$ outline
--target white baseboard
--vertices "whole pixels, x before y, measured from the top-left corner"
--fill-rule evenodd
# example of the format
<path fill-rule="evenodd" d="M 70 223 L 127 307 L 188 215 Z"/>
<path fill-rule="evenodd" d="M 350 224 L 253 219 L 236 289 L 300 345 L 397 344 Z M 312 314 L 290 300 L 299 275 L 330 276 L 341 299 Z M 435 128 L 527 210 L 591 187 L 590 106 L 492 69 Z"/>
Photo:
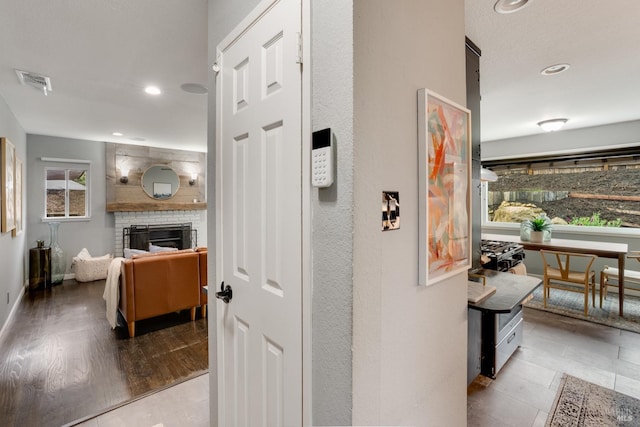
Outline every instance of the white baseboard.
<path fill-rule="evenodd" d="M 26 285 L 21 288 L 21 290 L 20 294 L 16 300 L 6 320 L 2 326 L 0 330 L 0 342 L 6 329 L 8 324 L 10 323 L 26 292 L 28 284 L 24 284 Z"/>

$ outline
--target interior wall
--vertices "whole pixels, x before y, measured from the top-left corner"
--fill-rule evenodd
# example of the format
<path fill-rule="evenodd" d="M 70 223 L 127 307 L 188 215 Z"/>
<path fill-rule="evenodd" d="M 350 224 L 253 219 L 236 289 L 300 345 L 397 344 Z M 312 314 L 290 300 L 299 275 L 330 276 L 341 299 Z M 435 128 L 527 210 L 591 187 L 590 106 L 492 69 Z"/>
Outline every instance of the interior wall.
<path fill-rule="evenodd" d="M 73 257 L 85 247 L 94 257 L 114 252 L 114 238 L 115 230 L 113 213 L 106 213 L 105 170 L 105 144 L 100 142 L 31 134 L 27 138 L 27 159 L 26 163 L 30 178 L 27 184 L 27 201 L 29 208 L 26 215 L 27 231 L 27 240 L 29 247 L 36 247 L 36 240 L 43 240 L 49 245 L 50 235 L 48 223 L 43 221 L 45 199 L 44 194 L 45 176 L 44 172 L 45 166 L 56 166 L 56 163 L 42 162 L 41 157 L 65 159 L 87 160 L 91 161 L 90 182 L 90 220 L 60 220 L 58 241 L 66 256 L 66 274 L 72 274 L 70 267 Z"/>
<path fill-rule="evenodd" d="M 12 238 L 12 232 L 0 233 L 0 271 L 2 275 L 0 282 L 0 330 L 3 329 L 11 312 L 21 297 L 25 284 L 28 279 L 26 237 L 28 226 L 25 221 L 23 232 Z M 0 97 L 0 136 L 7 138 L 16 148 L 16 157 L 23 161 L 23 219 L 30 207 L 26 197 L 29 180 L 26 158 L 27 154 L 26 133 L 2 97 Z"/>
<path fill-rule="evenodd" d="M 426 288 L 418 285 L 418 145 L 417 90 L 428 88 L 463 106 L 466 102 L 464 0 L 406 0 L 400 3 L 381 0 L 354 0 L 354 88 L 354 207 L 353 349 L 353 425 L 466 425 L 467 271 Z M 401 210 L 400 230 L 381 232 L 381 192 L 399 191 Z"/>
<path fill-rule="evenodd" d="M 320 2 L 311 2 L 312 98 L 311 103 L 312 131 L 330 127 L 334 136 L 337 172 L 333 186 L 325 189 L 314 189 L 311 198 L 313 216 L 312 223 L 312 362 L 312 409 L 314 425 L 352 425 L 353 388 L 352 379 L 353 311 L 353 217 L 354 213 L 353 184 L 354 105 L 353 32 L 353 1 L 327 0 Z"/>

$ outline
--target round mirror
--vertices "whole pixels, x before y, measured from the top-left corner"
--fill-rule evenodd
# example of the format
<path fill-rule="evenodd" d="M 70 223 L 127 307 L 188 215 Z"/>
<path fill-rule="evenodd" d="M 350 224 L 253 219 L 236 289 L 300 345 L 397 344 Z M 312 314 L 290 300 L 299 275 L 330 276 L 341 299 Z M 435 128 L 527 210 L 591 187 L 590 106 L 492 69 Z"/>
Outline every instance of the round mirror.
<path fill-rule="evenodd" d="M 144 191 L 148 196 L 158 200 L 168 199 L 174 196 L 179 189 L 180 181 L 178 175 L 171 167 L 164 165 L 153 165 L 146 170 L 142 176 L 141 184 Z"/>

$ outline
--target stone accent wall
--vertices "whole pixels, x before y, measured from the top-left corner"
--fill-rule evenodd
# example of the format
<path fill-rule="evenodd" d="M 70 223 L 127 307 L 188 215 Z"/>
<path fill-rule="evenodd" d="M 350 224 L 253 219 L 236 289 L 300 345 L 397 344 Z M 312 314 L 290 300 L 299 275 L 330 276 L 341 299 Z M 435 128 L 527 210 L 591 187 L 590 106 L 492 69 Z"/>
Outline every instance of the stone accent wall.
<path fill-rule="evenodd" d="M 204 236 L 199 235 L 203 232 L 200 228 L 200 211 L 154 211 L 132 212 L 114 212 L 115 218 L 115 256 L 123 256 L 123 229 L 132 225 L 151 225 L 166 224 L 191 223 L 192 230 L 198 230 L 198 242 L 203 241 Z"/>

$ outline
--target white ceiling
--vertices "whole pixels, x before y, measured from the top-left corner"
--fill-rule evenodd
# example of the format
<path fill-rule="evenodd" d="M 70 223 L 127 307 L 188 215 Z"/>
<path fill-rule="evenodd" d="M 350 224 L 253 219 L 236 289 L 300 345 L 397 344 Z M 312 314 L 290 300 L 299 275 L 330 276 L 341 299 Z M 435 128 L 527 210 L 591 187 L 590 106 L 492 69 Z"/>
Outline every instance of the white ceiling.
<path fill-rule="evenodd" d="M 0 93 L 27 133 L 133 144 L 142 144 L 187 150 L 206 151 L 207 96 L 187 93 L 179 88 L 182 83 L 207 84 L 207 0 L 0 0 Z M 20 85 L 15 68 L 50 76 L 53 90 L 46 97 L 35 88 Z M 144 93 L 143 89 L 147 84 L 155 84 L 163 90 L 163 95 L 153 97 Z M 124 133 L 123 137 L 112 137 L 114 130 Z"/>
<path fill-rule="evenodd" d="M 206 151 L 207 97 L 181 91 L 182 83 L 207 83 L 207 0 L 0 0 L 0 93 L 27 133 L 202 151 Z M 542 133 L 536 122 L 555 117 L 568 117 L 567 129 L 640 119 L 640 0 L 531 0 L 528 6 L 516 13 L 501 15 L 493 11 L 494 0 L 466 0 L 466 35 L 481 48 L 482 141 Z M 19 85 L 15 68 L 43 74 L 51 78 L 53 91 L 46 97 L 34 88 Z M 565 62 L 572 64 L 567 72 L 554 76 L 542 76 L 539 71 L 546 66 Z M 146 95 L 142 90 L 150 82 L 160 86 L 165 93 L 157 98 Z M 124 132 L 124 137 L 111 136 L 114 131 Z"/>
<path fill-rule="evenodd" d="M 480 68 L 481 78 L 481 141 L 488 141 L 544 132 L 536 125 L 541 120 L 561 117 L 570 119 L 563 129 L 580 128 L 625 121 L 640 119 L 640 1 L 626 0 L 532 0 L 522 10 L 509 14 L 497 14 L 493 9 L 496 0 L 466 0 L 466 34 L 481 50 Z M 559 63 L 568 63 L 572 66 L 566 72 L 553 76 L 541 76 L 542 68 Z"/>

